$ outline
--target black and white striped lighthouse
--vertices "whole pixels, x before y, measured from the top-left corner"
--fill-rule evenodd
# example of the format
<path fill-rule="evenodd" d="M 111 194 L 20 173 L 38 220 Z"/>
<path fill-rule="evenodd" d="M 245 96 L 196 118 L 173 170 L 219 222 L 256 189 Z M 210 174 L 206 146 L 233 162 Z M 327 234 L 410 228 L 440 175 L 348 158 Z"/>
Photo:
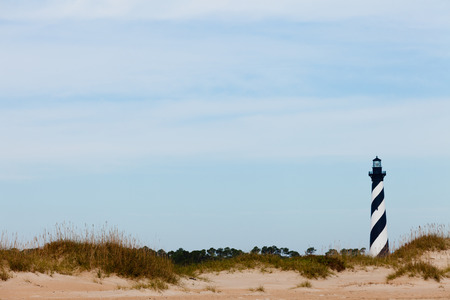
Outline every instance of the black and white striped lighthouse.
<path fill-rule="evenodd" d="M 387 230 L 387 222 L 384 195 L 384 189 L 383 180 L 386 175 L 386 171 L 382 171 L 381 160 L 377 157 L 373 161 L 373 168 L 369 175 L 372 180 L 372 192 L 371 215 L 370 249 L 369 252 L 371 256 L 386 256 L 389 252 L 389 246 Z"/>

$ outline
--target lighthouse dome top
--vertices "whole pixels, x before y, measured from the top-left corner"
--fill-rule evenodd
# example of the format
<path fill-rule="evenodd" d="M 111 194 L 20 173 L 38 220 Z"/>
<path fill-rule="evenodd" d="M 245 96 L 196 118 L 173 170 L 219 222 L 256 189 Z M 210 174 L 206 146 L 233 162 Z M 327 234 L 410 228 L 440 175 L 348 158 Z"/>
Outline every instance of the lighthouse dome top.
<path fill-rule="evenodd" d="M 373 167 L 381 167 L 381 159 L 377 158 L 379 157 L 377 155 L 375 159 L 373 159 Z"/>

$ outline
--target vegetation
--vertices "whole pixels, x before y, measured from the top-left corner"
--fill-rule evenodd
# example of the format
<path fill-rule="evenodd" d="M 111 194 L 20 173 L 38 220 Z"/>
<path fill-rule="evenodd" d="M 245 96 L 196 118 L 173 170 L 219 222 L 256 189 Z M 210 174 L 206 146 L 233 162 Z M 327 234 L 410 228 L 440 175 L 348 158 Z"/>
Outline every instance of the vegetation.
<path fill-rule="evenodd" d="M 215 248 L 199 250 L 195 250 L 191 252 L 184 250 L 182 247 L 175 251 L 171 251 L 166 254 L 162 249 L 157 252 L 161 255 L 167 255 L 176 265 L 185 266 L 195 264 L 200 264 L 212 261 L 221 261 L 225 259 L 235 258 L 245 254 L 262 255 L 271 255 L 283 257 L 298 257 L 301 255 L 296 251 L 291 251 L 287 248 L 279 248 L 276 246 L 264 246 L 260 248 L 256 246 L 249 253 L 245 253 L 244 251 L 228 247 L 215 249 Z"/>
<path fill-rule="evenodd" d="M 155 279 L 144 283 L 140 282 L 133 285 L 132 288 L 133 289 L 138 289 L 136 290 L 145 289 L 150 289 L 158 291 L 162 291 L 168 289 L 168 287 L 167 283 L 164 282 L 159 279 Z"/>
<path fill-rule="evenodd" d="M 9 279 L 10 277 L 10 276 L 3 266 L 0 266 L 0 280 L 5 281 Z"/>
<path fill-rule="evenodd" d="M 254 292 L 260 292 L 264 293 L 265 291 L 265 290 L 264 286 L 261 285 L 255 288 L 250 288 L 249 291 Z"/>
<path fill-rule="evenodd" d="M 431 278 L 439 282 L 445 275 L 445 270 L 440 270 L 431 264 L 419 261 L 419 262 L 408 263 L 397 268 L 395 272 L 387 276 L 388 281 L 407 274 L 411 277 L 418 275 L 427 280 Z"/>
<path fill-rule="evenodd" d="M 446 237 L 443 233 L 437 232 L 429 232 L 422 235 L 416 236 L 398 249 L 392 254 L 393 258 L 401 260 L 410 261 L 422 255 L 427 251 L 442 251 L 450 248 L 450 239 Z"/>
<path fill-rule="evenodd" d="M 136 279 L 137 284 L 133 288 L 139 289 L 144 288 L 159 290 L 166 289 L 169 284 L 177 283 L 179 276 L 196 277 L 205 272 L 213 272 L 255 269 L 266 271 L 273 269 L 297 271 L 307 279 L 326 278 L 334 272 L 340 272 L 345 269 L 360 266 L 386 266 L 394 269 L 393 273 L 388 276 L 387 281 L 402 276 L 420 276 L 425 279 L 432 279 L 439 281 L 449 274 L 450 269 L 441 270 L 419 259 L 427 251 L 450 249 L 450 239 L 442 227 L 438 227 L 416 230 L 402 246 L 386 258 L 376 258 L 366 255 L 366 249 L 331 249 L 323 255 L 315 255 L 316 249 L 310 246 L 302 257 L 299 252 L 273 246 L 254 247 L 249 253 L 229 247 L 187 251 L 181 248 L 167 253 L 163 250 L 156 251 L 139 245 L 135 240 L 114 229 L 103 228 L 99 231 L 86 229 L 80 233 L 71 226 L 57 226 L 54 233 L 47 233 L 33 240 L 33 245 L 19 245 L 17 238 L 10 242 L 2 235 L 0 241 L 0 279 L 5 281 L 11 277 L 10 272 L 30 272 L 71 274 L 84 271 L 93 271 L 100 278 L 114 274 L 124 277 Z M 297 287 L 310 287 L 310 282 L 306 281 Z M 209 287 L 209 291 L 216 292 L 214 287 Z"/>
<path fill-rule="evenodd" d="M 15 247 L 8 247 L 4 241 L 0 244 L 0 274 L 7 279 L 6 269 L 16 272 L 30 272 L 72 274 L 76 272 L 97 270 L 98 278 L 105 274 L 116 274 L 120 276 L 131 278 L 144 278 L 172 283 L 178 282 L 172 262 L 167 258 L 158 256 L 156 252 L 145 247 L 138 247 L 134 240 L 124 235 L 115 229 L 109 230 L 103 230 L 98 234 L 94 231 L 87 231 L 82 235 L 65 227 L 57 227 L 55 235 L 48 233 L 44 235 L 44 242 L 41 246 L 20 250 Z M 37 238 L 35 242 L 39 244 Z M 18 244 L 15 240 L 14 245 Z"/>
<path fill-rule="evenodd" d="M 198 274 L 206 272 L 214 272 L 238 270 L 251 269 L 259 268 L 263 270 L 269 268 L 273 268 L 283 270 L 290 270 L 297 271 L 304 276 L 311 279 L 325 278 L 331 274 L 333 270 L 339 272 L 345 269 L 343 261 L 337 257 L 331 257 L 310 255 L 306 256 L 285 257 L 273 254 L 268 254 L 264 255 L 251 253 L 243 253 L 237 256 L 224 259 L 213 259 L 207 260 L 201 263 L 180 266 L 176 264 L 176 269 L 179 274 L 183 274 L 189 276 L 195 276 Z"/>
<path fill-rule="evenodd" d="M 390 255 L 389 260 L 395 269 L 395 272 L 389 275 L 387 280 L 391 280 L 401 276 L 407 275 L 411 277 L 420 276 L 424 279 L 433 279 L 439 282 L 442 278 L 447 276 L 449 269 L 441 270 L 426 262 L 420 261 L 420 257 L 429 251 L 441 251 L 450 249 L 450 238 L 444 226 L 429 225 L 425 227 L 420 227 L 416 230 L 412 231 L 410 237 L 400 248 Z"/>
<path fill-rule="evenodd" d="M 222 292 L 218 289 L 216 288 L 218 287 L 211 285 L 207 285 L 209 286 L 206 286 L 205 290 L 208 291 L 215 293 L 219 293 Z"/>
<path fill-rule="evenodd" d="M 305 255 L 313 255 L 317 250 L 313 247 L 309 247 L 305 252 Z"/>
<path fill-rule="evenodd" d="M 295 287 L 298 288 L 311 288 L 312 286 L 311 282 L 309 281 L 304 281 L 300 283 Z"/>

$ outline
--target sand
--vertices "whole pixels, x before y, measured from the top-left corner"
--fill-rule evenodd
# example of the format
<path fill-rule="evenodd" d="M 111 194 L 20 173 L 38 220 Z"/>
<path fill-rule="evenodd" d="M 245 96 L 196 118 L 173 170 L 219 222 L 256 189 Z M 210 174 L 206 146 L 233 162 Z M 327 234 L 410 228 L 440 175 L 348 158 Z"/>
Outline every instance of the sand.
<path fill-rule="evenodd" d="M 137 282 L 113 276 L 99 279 L 95 272 L 79 274 L 75 276 L 56 274 L 51 275 L 35 273 L 14 273 L 12 278 L 7 281 L 0 282 L 0 299 L 115 299 L 155 299 L 181 299 L 185 300 L 204 299 L 252 299 L 267 300 L 282 299 L 286 300 L 293 299 L 450 299 L 450 279 L 446 278 L 439 282 L 417 278 L 401 277 L 387 283 L 386 276 L 391 273 L 392 269 L 367 267 L 340 272 L 326 279 L 314 280 L 309 280 L 292 271 L 266 270 L 252 270 L 204 274 L 196 279 L 184 278 L 177 286 L 170 286 L 168 290 L 158 292 L 153 290 L 132 288 Z M 450 251 L 435 253 L 427 253 L 424 259 L 440 267 L 449 267 L 450 258 Z M 309 281 L 312 287 L 299 287 L 304 281 Z"/>

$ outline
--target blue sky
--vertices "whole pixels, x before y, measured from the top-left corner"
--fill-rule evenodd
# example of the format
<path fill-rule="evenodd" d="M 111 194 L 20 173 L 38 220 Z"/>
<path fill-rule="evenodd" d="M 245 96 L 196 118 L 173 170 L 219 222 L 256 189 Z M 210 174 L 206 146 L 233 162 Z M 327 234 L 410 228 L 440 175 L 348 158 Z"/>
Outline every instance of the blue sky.
<path fill-rule="evenodd" d="M 388 174 L 385 181 L 389 237 L 396 243 L 413 228 L 430 223 L 449 224 L 450 140 L 448 133 L 450 126 L 450 26 L 448 1 L 289 1 L 128 1 L 0 1 L 0 141 L 0 229 L 27 239 L 63 222 L 70 222 L 76 226 L 109 224 L 135 236 L 145 245 L 168 250 L 180 248 L 193 249 L 230 246 L 248 251 L 254 246 L 275 245 L 303 251 L 310 245 L 324 251 L 331 247 L 368 247 L 370 220 L 370 179 L 367 175 L 374 155 L 379 155 Z"/>

